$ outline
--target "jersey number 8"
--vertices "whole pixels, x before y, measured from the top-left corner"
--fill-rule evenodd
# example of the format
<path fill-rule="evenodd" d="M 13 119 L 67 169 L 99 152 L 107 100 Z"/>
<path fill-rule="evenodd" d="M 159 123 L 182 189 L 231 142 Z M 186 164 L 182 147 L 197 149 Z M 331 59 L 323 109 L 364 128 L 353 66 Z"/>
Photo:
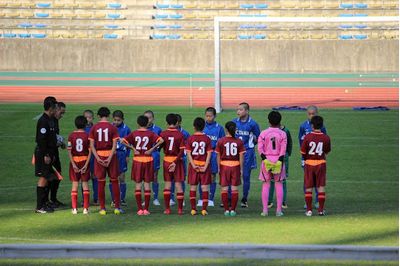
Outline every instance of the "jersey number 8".
<path fill-rule="evenodd" d="M 81 138 L 77 138 L 76 141 L 76 146 L 75 148 L 77 152 L 82 152 L 83 150 L 83 140 Z"/>

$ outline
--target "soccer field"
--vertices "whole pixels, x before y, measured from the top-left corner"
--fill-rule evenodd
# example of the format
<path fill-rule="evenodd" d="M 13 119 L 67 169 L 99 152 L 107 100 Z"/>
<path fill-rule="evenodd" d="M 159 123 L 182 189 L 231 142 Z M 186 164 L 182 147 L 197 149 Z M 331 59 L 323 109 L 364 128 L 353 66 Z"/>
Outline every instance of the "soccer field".
<path fill-rule="evenodd" d="M 260 217 L 261 203 L 260 194 L 261 184 L 258 180 L 258 170 L 253 171 L 251 189 L 248 209 L 238 209 L 238 217 L 224 217 L 220 207 L 209 208 L 209 217 L 197 216 L 193 217 L 188 214 L 188 195 L 186 194 L 186 215 L 178 216 L 174 208 L 173 215 L 167 216 L 162 214 L 162 207 L 151 206 L 152 215 L 139 217 L 134 215 L 136 207 L 133 195 L 133 182 L 128 180 L 128 205 L 125 215 L 117 216 L 110 214 L 104 217 L 96 213 L 97 207 L 91 207 L 92 213 L 88 216 L 79 215 L 73 216 L 69 208 L 46 215 L 38 215 L 33 212 L 35 205 L 35 188 L 36 180 L 31 163 L 36 122 L 34 118 L 42 112 L 42 104 L 0 104 L 1 139 L 0 167 L 1 171 L 0 196 L 0 243 L 68 243 L 113 242 L 188 243 L 251 243 L 274 244 L 320 244 L 397 246 L 399 241 L 398 190 L 398 144 L 398 121 L 399 115 L 398 110 L 383 112 L 358 112 L 347 109 L 322 109 L 320 113 L 325 119 L 328 132 L 332 140 L 332 153 L 328 156 L 327 217 L 305 217 L 303 207 L 303 180 L 297 138 L 298 127 L 305 118 L 305 112 L 283 112 L 283 123 L 291 130 L 294 141 L 294 151 L 290 161 L 290 176 L 288 180 L 288 207 L 284 217 Z M 164 117 L 168 112 L 180 113 L 183 117 L 183 127 L 193 133 L 191 123 L 194 117 L 203 115 L 203 109 L 193 109 L 174 107 L 154 107 L 156 123 L 164 128 Z M 73 129 L 73 118 L 89 107 L 95 110 L 101 105 L 72 105 L 67 103 L 67 115 L 60 121 L 61 133 L 66 137 Z M 67 151 L 61 151 L 64 176 L 64 180 L 61 184 L 59 199 L 68 204 L 70 203 L 70 184 L 67 173 Z M 136 117 L 149 107 L 111 106 L 111 110 L 121 109 L 125 112 L 126 122 L 131 128 L 135 128 Z M 267 110 L 252 110 L 251 115 L 264 130 L 267 124 L 266 119 Z M 236 116 L 234 110 L 228 110 L 217 116 L 217 121 L 224 123 Z M 216 197 L 219 204 L 219 191 Z M 160 172 L 159 180 L 163 180 Z M 108 203 L 110 198 L 107 190 Z"/>

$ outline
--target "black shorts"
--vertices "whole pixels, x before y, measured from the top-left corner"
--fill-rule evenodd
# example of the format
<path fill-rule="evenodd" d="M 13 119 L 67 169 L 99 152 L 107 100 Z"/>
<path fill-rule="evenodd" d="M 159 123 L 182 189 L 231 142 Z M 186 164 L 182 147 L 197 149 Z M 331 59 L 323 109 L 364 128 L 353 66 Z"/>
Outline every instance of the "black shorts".
<path fill-rule="evenodd" d="M 40 153 L 38 149 L 35 149 L 35 154 L 34 152 L 35 158 L 35 176 L 39 177 L 43 177 L 47 180 L 50 181 L 57 178 L 56 177 L 55 174 L 52 168 L 52 164 L 45 164 L 44 159 L 44 155 Z"/>

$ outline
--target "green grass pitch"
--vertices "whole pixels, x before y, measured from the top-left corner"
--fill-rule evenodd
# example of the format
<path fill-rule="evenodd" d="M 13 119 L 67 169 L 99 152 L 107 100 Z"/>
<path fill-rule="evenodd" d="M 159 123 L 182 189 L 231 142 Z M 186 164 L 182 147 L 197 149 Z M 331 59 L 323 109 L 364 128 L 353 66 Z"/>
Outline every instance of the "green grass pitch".
<path fill-rule="evenodd" d="M 290 176 L 288 180 L 288 207 L 284 217 L 261 217 L 260 183 L 257 178 L 258 170 L 253 171 L 251 189 L 248 209 L 238 209 L 238 217 L 224 217 L 221 207 L 209 208 L 209 216 L 205 217 L 197 216 L 193 217 L 188 214 L 188 195 L 186 194 L 186 215 L 177 217 L 175 208 L 171 216 L 162 215 L 162 208 L 151 206 L 151 215 L 147 217 L 139 217 L 133 214 L 136 207 L 133 195 L 133 184 L 128 177 L 127 213 L 121 216 L 109 215 L 102 217 L 96 213 L 97 207 L 92 207 L 90 216 L 79 215 L 73 216 L 69 208 L 47 215 L 34 214 L 36 181 L 31 163 L 36 122 L 33 118 L 42 112 L 41 104 L 0 104 L 0 167 L 1 171 L 0 194 L 0 243 L 71 243 L 94 242 L 146 242 L 169 243 L 230 243 L 374 245 L 397 246 L 399 241 L 398 190 L 398 143 L 398 110 L 383 112 L 357 112 L 346 109 L 321 110 L 320 114 L 325 118 L 327 128 L 333 144 L 331 153 L 328 157 L 328 179 L 326 208 L 329 214 L 325 217 L 315 216 L 310 218 L 304 217 L 303 202 L 302 174 L 297 138 L 298 127 L 305 118 L 305 112 L 283 112 L 283 122 L 291 130 L 294 140 L 294 151 L 290 161 Z M 203 116 L 203 109 L 171 108 L 158 108 L 152 108 L 155 112 L 157 124 L 164 127 L 164 116 L 170 112 L 180 112 L 183 116 L 183 127 L 192 132 L 191 122 L 195 116 Z M 73 118 L 87 108 L 96 109 L 100 106 L 68 105 L 66 116 L 60 121 L 61 133 L 66 137 L 73 129 Z M 59 199 L 66 203 L 70 204 L 70 184 L 67 173 L 67 151 L 61 151 L 65 179 L 61 184 Z M 135 128 L 135 117 L 149 107 L 111 106 L 112 111 L 119 108 L 125 112 L 126 122 L 131 128 Z M 267 127 L 266 116 L 268 110 L 252 110 L 251 114 L 263 130 Z M 234 110 L 227 110 L 216 118 L 222 124 L 236 116 Z M 220 198 L 218 190 L 216 196 L 216 203 Z M 110 198 L 107 188 L 107 203 Z M 163 180 L 160 172 L 158 180 Z"/>

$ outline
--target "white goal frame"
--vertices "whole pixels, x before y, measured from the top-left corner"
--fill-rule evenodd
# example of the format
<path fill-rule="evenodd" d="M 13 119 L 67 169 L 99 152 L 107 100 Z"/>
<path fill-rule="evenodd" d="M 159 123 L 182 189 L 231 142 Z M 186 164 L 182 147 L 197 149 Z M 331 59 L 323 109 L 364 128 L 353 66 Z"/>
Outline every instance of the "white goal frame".
<path fill-rule="evenodd" d="M 214 17 L 214 52 L 215 68 L 214 72 L 215 94 L 215 108 L 219 114 L 222 110 L 221 93 L 221 67 L 220 44 L 220 23 L 223 22 L 271 22 L 275 23 L 279 22 L 300 23 L 337 23 L 344 22 L 342 23 L 360 22 L 399 22 L 399 16 L 386 16 L 384 17 Z"/>

